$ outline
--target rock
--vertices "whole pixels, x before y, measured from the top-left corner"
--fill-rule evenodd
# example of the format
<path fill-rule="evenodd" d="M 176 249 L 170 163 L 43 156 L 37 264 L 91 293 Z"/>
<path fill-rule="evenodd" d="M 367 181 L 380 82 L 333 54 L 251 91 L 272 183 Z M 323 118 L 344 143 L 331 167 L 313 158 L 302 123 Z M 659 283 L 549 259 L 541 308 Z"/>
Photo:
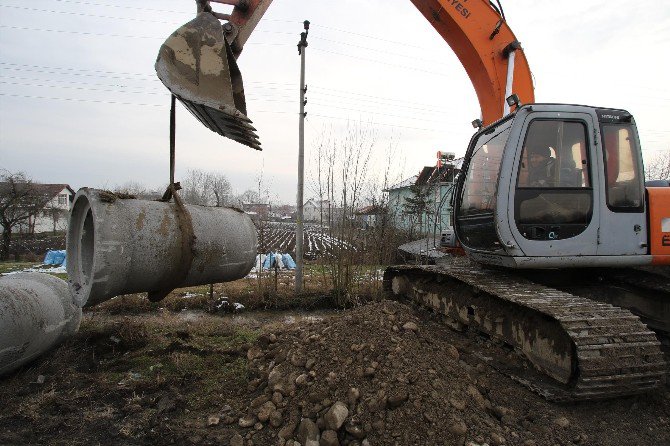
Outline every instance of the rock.
<path fill-rule="evenodd" d="M 560 417 L 556 419 L 555 418 L 554 423 L 560 427 L 565 428 L 569 426 L 570 425 L 570 421 L 565 417 Z"/>
<path fill-rule="evenodd" d="M 388 397 L 387 404 L 388 409 L 394 409 L 401 406 L 403 404 L 409 399 L 409 395 L 407 390 L 401 389 L 392 394 Z"/>
<path fill-rule="evenodd" d="M 271 343 L 275 343 L 277 340 L 277 336 L 274 334 L 270 334 L 269 336 L 269 340 Z"/>
<path fill-rule="evenodd" d="M 272 388 L 276 385 L 283 379 L 283 375 L 278 369 L 278 367 L 275 367 L 270 373 L 268 376 L 268 386 Z"/>
<path fill-rule="evenodd" d="M 505 416 L 509 414 L 510 410 L 506 408 L 501 406 L 493 406 L 491 410 L 491 411 L 494 415 L 494 416 L 500 420 Z"/>
<path fill-rule="evenodd" d="M 272 401 L 276 406 L 283 402 L 284 397 L 283 396 L 280 392 L 274 392 L 272 397 Z"/>
<path fill-rule="evenodd" d="M 363 375 L 363 376 L 367 378 L 371 378 L 375 376 L 376 371 L 375 368 L 371 367 L 368 367 L 364 370 Z"/>
<path fill-rule="evenodd" d="M 290 360 L 291 364 L 295 366 L 296 367 L 304 367 L 306 364 L 306 359 L 301 355 L 297 353 L 293 353 L 295 354 L 291 355 Z"/>
<path fill-rule="evenodd" d="M 210 415 L 208 418 L 207 422 L 207 426 L 214 426 L 218 425 L 220 421 L 220 417 L 214 415 Z"/>
<path fill-rule="evenodd" d="M 278 434 L 279 438 L 283 438 L 285 440 L 290 438 L 293 436 L 293 432 L 295 432 L 295 428 L 298 426 L 298 422 L 297 418 L 292 418 L 285 426 L 280 429 Z"/>
<path fill-rule="evenodd" d="M 337 432 L 330 430 L 325 430 L 321 436 L 319 446 L 339 446 L 340 444 L 338 439 Z"/>
<path fill-rule="evenodd" d="M 460 356 L 460 355 L 457 349 L 453 345 L 449 344 L 446 348 L 447 349 L 447 353 L 449 356 L 450 357 L 457 361 L 459 360 Z"/>
<path fill-rule="evenodd" d="M 477 388 L 471 385 L 469 385 L 467 390 L 468 394 L 473 398 L 478 407 L 483 409 L 489 406 L 490 406 L 490 402 L 484 397 L 482 395 Z"/>
<path fill-rule="evenodd" d="M 365 439 L 361 442 L 361 446 L 371 446 L 371 445 L 368 439 L 367 438 Z"/>
<path fill-rule="evenodd" d="M 348 401 L 349 405 L 354 406 L 360 397 L 360 392 L 358 388 L 350 388 L 347 392 L 346 396 Z"/>
<path fill-rule="evenodd" d="M 306 361 L 305 368 L 309 370 L 313 369 L 316 363 L 316 360 L 312 358 L 311 358 Z"/>
<path fill-rule="evenodd" d="M 250 406 L 251 408 L 256 409 L 260 407 L 271 399 L 270 398 L 269 396 L 264 394 L 259 396 L 253 400 L 251 401 Z"/>
<path fill-rule="evenodd" d="M 256 417 L 250 415 L 246 415 L 248 416 L 243 417 L 238 420 L 238 425 L 243 428 L 248 428 L 254 426 L 254 425 L 257 421 Z"/>
<path fill-rule="evenodd" d="M 319 446 L 319 442 L 320 436 L 319 430 L 315 423 L 309 418 L 304 418 L 300 423 L 298 430 L 297 438 L 302 446 Z"/>
<path fill-rule="evenodd" d="M 324 416 L 324 420 L 326 424 L 327 429 L 334 430 L 336 431 L 342 426 L 349 414 L 347 406 L 343 403 L 338 401 L 329 408 L 328 412 Z"/>
<path fill-rule="evenodd" d="M 494 432 L 493 431 L 490 435 L 491 439 L 491 442 L 493 446 L 500 446 L 504 444 L 505 444 L 505 438 L 504 438 L 500 435 Z"/>
<path fill-rule="evenodd" d="M 265 422 L 269 420 L 270 416 L 276 409 L 276 407 L 273 402 L 269 401 L 266 401 L 260 408 L 257 415 L 260 422 Z"/>
<path fill-rule="evenodd" d="M 263 381 L 259 378 L 250 381 L 247 386 L 247 389 L 251 392 L 255 391 L 260 385 L 262 382 Z"/>
<path fill-rule="evenodd" d="M 407 331 L 411 331 L 416 332 L 418 331 L 418 327 L 416 323 L 412 322 L 408 322 L 403 325 L 403 329 Z"/>
<path fill-rule="evenodd" d="M 230 438 L 229 443 L 230 441 L 230 446 L 244 446 L 244 440 L 242 436 L 240 434 L 236 433 Z"/>
<path fill-rule="evenodd" d="M 260 358 L 264 356 L 263 350 L 258 346 L 254 346 L 248 350 L 247 353 L 247 359 L 250 361 Z"/>
<path fill-rule="evenodd" d="M 306 374 L 301 374 L 296 378 L 295 382 L 297 386 L 301 387 L 306 385 L 308 381 L 308 375 Z"/>
<path fill-rule="evenodd" d="M 346 432 L 350 434 L 350 435 L 359 440 L 361 440 L 367 436 L 366 433 L 362 427 L 358 425 L 354 425 L 350 423 L 346 423 L 345 428 Z"/>
<path fill-rule="evenodd" d="M 283 417 L 281 411 L 275 410 L 270 415 L 270 416 L 269 420 L 272 427 L 276 428 L 280 427 L 283 423 Z"/>
<path fill-rule="evenodd" d="M 460 436 L 464 436 L 467 432 L 468 429 L 464 422 L 460 420 L 453 420 L 448 427 L 448 430 L 452 433 L 460 437 Z"/>
<path fill-rule="evenodd" d="M 270 388 L 274 391 L 281 393 L 284 397 L 292 395 L 296 391 L 296 387 L 294 383 L 295 377 L 290 381 L 283 381 L 276 384 Z"/>

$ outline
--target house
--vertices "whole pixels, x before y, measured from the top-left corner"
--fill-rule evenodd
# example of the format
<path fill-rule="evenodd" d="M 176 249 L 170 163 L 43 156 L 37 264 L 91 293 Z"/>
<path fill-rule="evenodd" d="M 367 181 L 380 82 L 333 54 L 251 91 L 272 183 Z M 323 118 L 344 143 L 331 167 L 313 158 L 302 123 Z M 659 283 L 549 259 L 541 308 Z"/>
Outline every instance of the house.
<path fill-rule="evenodd" d="M 323 200 L 309 199 L 303 206 L 303 217 L 304 221 L 308 222 L 312 222 L 327 223 L 329 218 L 329 211 L 331 211 L 331 206 L 329 200 Z"/>
<path fill-rule="evenodd" d="M 446 160 L 438 158 L 438 163 L 434 166 L 426 166 L 417 174 L 385 190 L 389 195 L 389 214 L 395 227 L 420 234 L 427 234 L 435 232 L 439 234 L 441 230 L 451 226 L 451 219 L 452 211 L 450 202 L 458 173 L 463 159 L 454 159 Z"/>
<path fill-rule="evenodd" d="M 355 212 L 355 213 L 362 226 L 367 229 L 368 228 L 375 228 L 387 211 L 382 206 L 376 205 L 372 205 L 361 208 Z"/>
<path fill-rule="evenodd" d="M 41 196 L 43 203 L 41 209 L 27 219 L 16 226 L 15 232 L 20 233 L 29 234 L 49 232 L 64 231 L 67 229 L 69 213 L 71 207 L 75 196 L 75 192 L 68 184 L 45 184 L 33 183 L 32 186 L 35 190 L 36 194 Z"/>

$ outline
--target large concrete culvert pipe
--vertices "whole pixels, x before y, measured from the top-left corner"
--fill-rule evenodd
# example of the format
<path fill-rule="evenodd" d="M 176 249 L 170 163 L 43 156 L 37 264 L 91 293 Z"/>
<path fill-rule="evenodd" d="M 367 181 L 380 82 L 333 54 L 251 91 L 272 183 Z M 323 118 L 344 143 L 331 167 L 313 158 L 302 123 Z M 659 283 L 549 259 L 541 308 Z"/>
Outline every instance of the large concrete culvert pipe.
<path fill-rule="evenodd" d="M 36 358 L 55 347 L 77 331 L 81 320 L 82 310 L 73 303 L 67 283 L 59 278 L 43 273 L 17 273 L 0 278 L 0 376 L 10 372 Z"/>
<path fill-rule="evenodd" d="M 148 292 L 151 300 L 160 300 L 174 288 L 232 281 L 245 277 L 253 266 L 257 252 L 257 235 L 255 226 L 249 216 L 235 209 L 186 205 L 182 208 L 175 203 L 122 198 L 111 193 L 94 189 L 84 188 L 77 192 L 71 213 L 67 237 L 67 267 L 70 289 L 75 302 L 81 306 L 92 306 L 123 294 Z"/>

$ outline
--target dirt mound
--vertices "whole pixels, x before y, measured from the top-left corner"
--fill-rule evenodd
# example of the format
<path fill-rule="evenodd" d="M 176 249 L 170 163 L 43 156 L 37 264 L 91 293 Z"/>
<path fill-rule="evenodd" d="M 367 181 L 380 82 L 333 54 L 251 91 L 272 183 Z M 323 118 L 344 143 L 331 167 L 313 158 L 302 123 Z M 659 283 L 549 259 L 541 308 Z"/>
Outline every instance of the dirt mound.
<path fill-rule="evenodd" d="M 635 420 L 627 418 L 626 409 L 638 410 L 640 403 L 636 398 L 571 407 L 551 405 L 486 365 L 486 356 L 468 354 L 472 351 L 496 350 L 504 356 L 505 350 L 477 337 L 473 339 L 451 331 L 400 303 L 387 301 L 352 310 L 340 316 L 295 326 L 260 337 L 256 346 L 247 352 L 253 377 L 249 389 L 255 396 L 238 426 L 255 426 L 256 432 L 247 433 L 246 438 L 255 444 L 304 445 L 358 445 L 491 444 L 545 445 L 550 444 L 654 444 L 670 440 L 667 396 L 639 397 L 641 401 L 655 400 L 664 409 L 657 415 L 649 414 L 645 432 L 636 432 L 644 414 L 636 414 Z M 607 406 L 621 412 L 621 419 L 610 425 L 608 420 L 613 413 Z"/>
<path fill-rule="evenodd" d="M 195 311 L 175 313 L 165 311 L 125 315 L 88 312 L 77 336 L 18 373 L 0 379 L 0 444 L 182 444 L 240 446 L 519 445 L 647 445 L 670 444 L 670 400 L 668 389 L 638 397 L 573 405 L 551 404 L 490 366 L 493 358 L 519 363 L 517 354 L 474 333 L 455 333 L 427 313 L 394 301 L 381 301 L 346 311 L 309 313 L 285 312 L 217 316 Z"/>

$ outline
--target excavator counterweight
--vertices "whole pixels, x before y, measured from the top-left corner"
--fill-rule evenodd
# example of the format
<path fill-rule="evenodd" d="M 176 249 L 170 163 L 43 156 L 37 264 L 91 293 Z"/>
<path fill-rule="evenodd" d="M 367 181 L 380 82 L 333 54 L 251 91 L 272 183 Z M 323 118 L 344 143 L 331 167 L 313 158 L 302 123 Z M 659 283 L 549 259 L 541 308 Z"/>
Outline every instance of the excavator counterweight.
<path fill-rule="evenodd" d="M 257 150 L 261 150 L 260 142 L 255 130 L 246 114 L 246 105 L 241 74 L 230 46 L 225 38 L 221 24 L 217 18 L 210 13 L 201 12 L 195 19 L 182 26 L 169 36 L 160 49 L 155 66 L 158 77 L 174 96 L 179 99 L 194 116 L 209 129 L 233 140 Z"/>

